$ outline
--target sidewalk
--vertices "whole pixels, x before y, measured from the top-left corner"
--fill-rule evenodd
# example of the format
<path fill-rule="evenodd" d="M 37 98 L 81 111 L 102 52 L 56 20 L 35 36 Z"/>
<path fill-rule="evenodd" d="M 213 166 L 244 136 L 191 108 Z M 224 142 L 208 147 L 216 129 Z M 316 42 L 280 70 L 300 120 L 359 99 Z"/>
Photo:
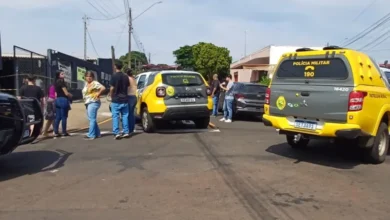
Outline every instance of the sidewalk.
<path fill-rule="evenodd" d="M 69 112 L 68 121 L 68 125 L 67 126 L 69 131 L 83 129 L 88 128 L 89 122 L 87 118 L 85 104 L 81 101 L 76 102 L 72 103 L 71 108 L 72 108 Z M 98 114 L 97 119 L 98 123 L 106 120 L 110 118 L 111 118 L 111 114 L 109 110 L 109 103 L 104 96 L 101 99 L 101 106 L 99 110 L 98 109 Z"/>

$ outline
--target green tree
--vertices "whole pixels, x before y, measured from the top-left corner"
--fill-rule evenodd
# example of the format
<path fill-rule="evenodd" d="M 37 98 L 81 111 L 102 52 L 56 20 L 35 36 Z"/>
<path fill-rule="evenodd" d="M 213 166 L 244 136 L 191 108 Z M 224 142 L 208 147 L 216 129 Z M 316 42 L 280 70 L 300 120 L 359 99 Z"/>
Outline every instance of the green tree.
<path fill-rule="evenodd" d="M 185 69 L 195 69 L 195 62 L 193 54 L 193 46 L 185 45 L 174 51 L 173 50 L 173 54 L 176 58 L 176 59 L 175 63 Z"/>
<path fill-rule="evenodd" d="M 131 51 L 131 69 L 136 70 L 136 71 L 141 69 L 142 67 L 142 65 L 148 64 L 148 61 L 146 56 L 144 53 L 137 51 Z M 120 56 L 119 60 L 121 61 L 125 69 L 126 67 L 127 69 L 129 60 L 128 57 L 128 53 L 127 53 L 124 55 Z"/>
<path fill-rule="evenodd" d="M 232 61 L 232 57 L 230 55 L 230 51 L 226 48 L 217 46 L 211 43 L 200 42 L 192 47 L 193 55 L 195 63 L 195 69 L 204 75 L 208 80 L 211 80 L 213 74 L 217 73 L 221 76 L 226 75 L 230 69 L 230 65 Z"/>

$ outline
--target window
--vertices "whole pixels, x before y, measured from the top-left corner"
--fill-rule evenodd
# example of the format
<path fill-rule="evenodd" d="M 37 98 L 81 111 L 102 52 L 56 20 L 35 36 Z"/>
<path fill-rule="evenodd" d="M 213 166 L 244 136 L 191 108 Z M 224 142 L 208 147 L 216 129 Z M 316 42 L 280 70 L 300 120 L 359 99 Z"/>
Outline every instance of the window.
<path fill-rule="evenodd" d="M 330 59 L 316 59 L 294 60 L 286 60 L 282 62 L 277 70 L 276 75 L 279 78 L 293 78 L 298 79 L 296 78 L 315 79 L 321 78 L 332 79 L 344 79 L 348 78 L 349 74 L 348 70 L 345 63 L 342 59 L 336 58 Z"/>
<path fill-rule="evenodd" d="M 389 77 L 389 72 L 386 70 L 382 68 L 380 68 L 375 59 L 371 57 L 369 57 L 372 63 L 377 70 L 381 76 L 382 79 L 386 86 L 387 87 L 390 89 L 389 79 L 390 75 Z"/>
<path fill-rule="evenodd" d="M 153 73 L 149 75 L 146 86 L 147 86 L 151 85 L 154 81 L 156 74 L 157 73 Z"/>
<path fill-rule="evenodd" d="M 245 85 L 243 89 L 243 93 L 251 93 L 255 94 L 260 93 L 265 93 L 267 88 L 267 87 L 260 85 Z"/>
<path fill-rule="evenodd" d="M 204 85 L 204 82 L 202 78 L 199 74 L 195 73 L 163 73 L 162 76 L 162 82 L 167 85 L 174 86 L 197 86 Z"/>
<path fill-rule="evenodd" d="M 146 75 L 141 75 L 138 80 L 137 85 L 137 89 L 140 89 L 144 87 L 145 85 Z"/>

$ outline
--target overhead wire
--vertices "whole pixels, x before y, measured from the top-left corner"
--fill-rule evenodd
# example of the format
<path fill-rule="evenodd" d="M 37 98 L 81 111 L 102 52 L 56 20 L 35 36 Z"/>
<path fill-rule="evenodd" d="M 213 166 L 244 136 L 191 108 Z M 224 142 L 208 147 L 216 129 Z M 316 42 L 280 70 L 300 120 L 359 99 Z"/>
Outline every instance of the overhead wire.
<path fill-rule="evenodd" d="M 376 44 L 372 47 L 369 49 L 371 50 L 375 48 L 383 43 L 387 40 L 390 39 L 390 35 L 388 36 Z"/>
<path fill-rule="evenodd" d="M 108 16 L 106 17 L 112 17 L 111 13 L 107 11 L 107 9 L 103 6 L 96 0 L 94 1 L 96 5 L 104 11 Z"/>
<path fill-rule="evenodd" d="M 94 51 L 98 57 L 100 57 L 98 52 L 97 51 L 92 38 L 88 30 L 86 30 L 87 32 L 87 36 L 88 34 L 89 39 L 94 50 Z"/>
<path fill-rule="evenodd" d="M 390 13 L 387 14 L 373 24 L 361 32 L 350 39 L 349 42 L 342 46 L 344 47 L 348 46 L 354 43 L 363 38 L 373 31 L 385 24 L 390 20 Z"/>
<path fill-rule="evenodd" d="M 105 17 L 108 18 L 110 18 L 105 14 L 93 4 L 88 0 L 86 0 L 89 5 L 90 5 L 97 11 Z"/>
<path fill-rule="evenodd" d="M 120 14 L 116 16 L 108 18 L 89 18 L 92 20 L 106 20 L 104 21 L 109 20 L 113 20 L 118 18 L 126 14 L 126 12 L 121 14 Z"/>
<path fill-rule="evenodd" d="M 390 36 L 389 33 L 390 35 L 390 28 L 388 28 L 388 30 L 380 35 L 376 38 L 365 45 L 359 49 L 357 50 L 362 50 L 367 48 L 368 47 L 369 47 L 374 44 L 376 44 L 372 47 L 370 48 L 375 48 L 377 46 L 381 43 L 382 43 L 386 40 L 386 35 L 389 35 L 389 36 L 387 36 L 388 38 Z M 383 41 L 381 41 L 382 39 Z M 378 42 L 379 40 L 379 43 Z"/>
<path fill-rule="evenodd" d="M 360 18 L 369 8 L 375 4 L 378 0 L 373 0 L 364 8 L 363 9 L 352 21 L 353 22 L 354 22 Z"/>

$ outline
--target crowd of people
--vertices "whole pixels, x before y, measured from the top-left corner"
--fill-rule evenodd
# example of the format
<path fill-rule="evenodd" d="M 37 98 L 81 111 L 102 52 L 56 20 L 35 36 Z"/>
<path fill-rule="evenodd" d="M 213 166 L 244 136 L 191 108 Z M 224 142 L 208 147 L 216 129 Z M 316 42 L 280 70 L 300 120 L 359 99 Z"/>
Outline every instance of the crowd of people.
<path fill-rule="evenodd" d="M 71 109 L 72 100 L 72 96 L 65 81 L 65 75 L 63 71 L 57 70 L 53 85 L 49 86 L 46 97 L 40 86 L 36 85 L 36 77 L 33 75 L 27 75 L 26 82 L 20 89 L 18 98 L 34 98 L 38 100 L 44 113 L 45 121 L 42 136 L 46 137 L 50 136 L 49 129 L 53 126 L 53 137 L 69 136 L 67 128 L 68 113 Z M 126 70 L 126 74 L 121 71 L 123 67 L 122 63 L 118 62 L 115 65 L 115 72 L 112 77 L 110 83 L 110 87 L 108 96 L 111 97 L 112 123 L 114 138 L 118 139 L 130 137 L 131 133 L 135 131 L 135 121 L 134 110 L 137 101 L 136 96 L 136 83 L 131 69 Z M 92 140 L 101 137 L 100 129 L 97 120 L 98 111 L 101 105 L 101 96 L 106 90 L 105 86 L 98 82 L 93 72 L 87 71 L 84 76 L 85 80 L 85 84 L 82 93 L 87 115 L 89 122 L 89 129 L 87 134 L 83 139 Z M 27 119 L 30 121 L 35 121 L 34 114 L 28 112 Z M 120 117 L 122 121 L 122 132 L 120 132 Z M 62 128 L 61 133 L 59 131 L 60 123 Z M 33 124 L 29 131 L 33 131 Z"/>
<path fill-rule="evenodd" d="M 40 86 L 36 85 L 36 77 L 32 75 L 27 76 L 27 83 L 20 88 L 20 93 L 18 98 L 35 98 L 40 102 L 42 110 L 44 111 L 45 123 L 43 130 L 42 136 L 46 137 L 50 136 L 49 131 L 50 127 L 53 127 L 53 137 L 69 136 L 67 128 L 68 113 L 71 109 L 72 100 L 72 96 L 65 80 L 65 75 L 63 71 L 57 70 L 53 84 L 48 87 L 46 98 Z M 137 101 L 136 95 L 137 85 L 131 69 L 127 69 L 125 74 L 122 72 L 123 66 L 119 61 L 115 63 L 115 73 L 111 76 L 110 86 L 107 97 L 111 97 L 112 127 L 112 131 L 115 139 L 128 138 L 135 130 L 135 116 L 134 111 Z M 93 140 L 102 136 L 100 130 L 97 120 L 98 111 L 101 105 L 101 96 L 106 90 L 105 86 L 98 82 L 93 72 L 87 71 L 84 76 L 85 80 L 85 84 L 82 93 L 83 98 L 89 123 L 89 129 L 87 134 L 84 138 L 87 140 Z M 232 122 L 234 96 L 232 91 L 233 85 L 233 81 L 231 75 L 226 76 L 226 81 L 221 83 L 218 79 L 218 75 L 214 73 L 211 85 L 213 104 L 212 116 L 216 117 L 218 114 L 218 105 L 221 92 L 225 92 L 223 107 L 223 118 L 219 120 L 229 123 Z M 27 116 L 30 121 L 35 120 L 32 114 Z M 60 124 L 62 129 L 60 134 L 59 130 Z M 122 124 L 122 131 L 120 131 L 120 124 Z M 29 130 L 32 132 L 34 124 Z"/>

